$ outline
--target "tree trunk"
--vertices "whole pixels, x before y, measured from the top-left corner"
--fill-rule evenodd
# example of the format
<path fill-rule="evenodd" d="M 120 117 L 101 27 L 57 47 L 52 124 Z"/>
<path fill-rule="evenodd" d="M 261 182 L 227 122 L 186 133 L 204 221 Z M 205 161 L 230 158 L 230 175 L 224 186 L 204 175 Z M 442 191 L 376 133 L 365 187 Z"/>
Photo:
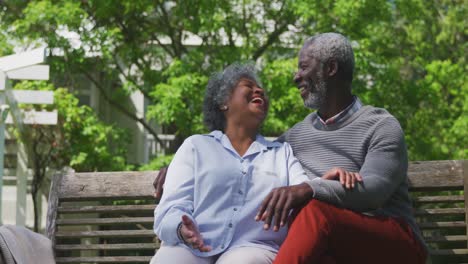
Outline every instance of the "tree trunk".
<path fill-rule="evenodd" d="M 39 232 L 39 228 L 38 213 L 38 206 L 37 201 L 38 201 L 37 197 L 38 189 L 33 186 L 31 192 L 33 204 L 34 214 L 34 232 Z"/>

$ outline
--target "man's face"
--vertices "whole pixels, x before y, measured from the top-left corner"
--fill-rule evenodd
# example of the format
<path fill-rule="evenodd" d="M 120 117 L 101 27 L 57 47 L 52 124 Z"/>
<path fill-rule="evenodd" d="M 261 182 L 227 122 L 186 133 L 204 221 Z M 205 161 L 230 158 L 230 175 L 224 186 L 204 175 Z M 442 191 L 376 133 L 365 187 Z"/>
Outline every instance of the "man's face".
<path fill-rule="evenodd" d="M 325 102 L 327 89 L 327 85 L 324 77 L 323 68 L 323 63 L 317 59 L 312 56 L 310 51 L 313 49 L 313 45 L 309 45 L 302 48 L 299 54 L 298 70 L 295 75 L 294 79 L 304 101 L 304 106 L 315 109 L 319 109 L 321 105 Z"/>

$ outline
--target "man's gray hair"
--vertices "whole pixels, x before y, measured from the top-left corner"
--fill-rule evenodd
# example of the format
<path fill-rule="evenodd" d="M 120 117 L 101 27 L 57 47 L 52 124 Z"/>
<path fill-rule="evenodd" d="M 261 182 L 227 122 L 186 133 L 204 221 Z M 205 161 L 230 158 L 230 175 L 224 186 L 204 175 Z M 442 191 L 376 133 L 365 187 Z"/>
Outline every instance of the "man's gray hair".
<path fill-rule="evenodd" d="M 224 131 L 226 124 L 226 120 L 223 111 L 219 108 L 228 102 L 228 100 L 234 89 L 242 79 L 248 79 L 254 81 L 257 85 L 261 86 L 261 84 L 253 64 L 245 64 L 235 63 L 228 66 L 224 71 L 213 73 L 208 83 L 206 89 L 203 107 L 204 123 L 210 131 L 215 130 L 219 130 Z"/>
<path fill-rule="evenodd" d="M 354 66 L 354 55 L 353 50 L 351 44 L 348 39 L 344 36 L 338 33 L 323 33 L 314 36 L 306 40 L 304 44 L 303 48 L 310 47 L 308 46 L 313 45 L 313 49 L 309 50 L 313 54 L 309 54 L 320 60 L 322 64 L 323 63 L 327 63 L 331 59 L 335 59 L 338 64 L 338 73 L 341 74 L 344 79 L 351 82 L 353 78 Z"/>

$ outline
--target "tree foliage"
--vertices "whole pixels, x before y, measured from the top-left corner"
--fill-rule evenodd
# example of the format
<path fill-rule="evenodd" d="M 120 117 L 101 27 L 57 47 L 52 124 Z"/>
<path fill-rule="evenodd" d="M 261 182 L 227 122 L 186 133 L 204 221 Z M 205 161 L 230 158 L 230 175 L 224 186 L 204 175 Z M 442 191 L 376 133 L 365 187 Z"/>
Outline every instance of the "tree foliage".
<path fill-rule="evenodd" d="M 79 105 L 76 97 L 63 88 L 56 89 L 52 84 L 40 81 L 24 81 L 16 84 L 14 88 L 22 90 L 43 90 L 47 91 L 54 90 L 54 105 L 19 105 L 24 110 L 56 110 L 58 114 L 58 125 L 42 125 L 38 124 L 27 126 L 18 138 L 24 140 L 28 149 L 30 165 L 33 172 L 31 187 L 31 193 L 34 210 L 34 230 L 38 232 L 38 206 L 37 201 L 41 198 L 39 193 L 47 179 L 46 174 L 48 169 L 59 170 L 68 165 L 78 172 L 103 171 L 118 171 L 131 169 L 126 160 L 128 133 L 122 129 L 103 123 L 89 106 Z M 19 134 L 15 127 L 11 127 L 14 134 Z"/>
<path fill-rule="evenodd" d="M 59 169 L 64 166 L 71 166 L 75 171 L 82 172 L 90 172 L 99 170 L 104 171 L 117 171 L 127 169 L 126 158 L 126 145 L 128 141 L 128 132 L 111 124 L 107 124 L 99 120 L 97 116 L 89 106 L 83 105 L 79 105 L 78 99 L 64 88 L 55 88 L 52 84 L 42 81 L 23 81 L 16 84 L 14 88 L 21 90 L 54 90 L 54 104 L 50 105 L 20 105 L 25 110 L 29 110 L 33 108 L 37 110 L 56 110 L 58 114 L 58 124 L 53 126 L 49 125 L 34 125 L 27 130 L 29 134 L 28 137 L 32 143 L 38 145 L 37 150 L 33 153 L 48 161 L 40 162 L 46 166 Z"/>
<path fill-rule="evenodd" d="M 254 60 L 261 70 L 264 86 L 270 93 L 271 109 L 262 131 L 266 135 L 279 135 L 309 112 L 303 105 L 291 79 L 297 63 L 297 52 L 304 39 L 319 32 L 336 31 L 349 37 L 355 49 L 356 71 L 353 90 L 365 103 L 386 108 L 399 119 L 405 132 L 411 160 L 444 159 L 464 159 L 468 153 L 468 120 L 466 67 L 467 33 L 466 25 L 467 5 L 461 0 L 348 0 L 220 1 L 207 0 L 201 1 L 92 0 L 84 1 L 58 0 L 10 1 L 4 2 L 1 12 L 2 30 L 0 36 L 0 46 L 4 44 L 3 32 L 23 45 L 33 45 L 45 41 L 52 50 L 59 51 L 51 55 L 52 74 L 80 73 L 94 83 L 111 105 L 130 117 L 133 113 L 119 102 L 132 91 L 140 91 L 149 101 L 147 116 L 163 125 L 163 133 L 175 133 L 180 140 L 191 134 L 204 132 L 200 111 L 204 87 L 211 72 L 235 61 Z M 147 120 L 135 117 L 153 136 L 158 135 Z M 110 83 L 111 91 L 103 89 Z"/>

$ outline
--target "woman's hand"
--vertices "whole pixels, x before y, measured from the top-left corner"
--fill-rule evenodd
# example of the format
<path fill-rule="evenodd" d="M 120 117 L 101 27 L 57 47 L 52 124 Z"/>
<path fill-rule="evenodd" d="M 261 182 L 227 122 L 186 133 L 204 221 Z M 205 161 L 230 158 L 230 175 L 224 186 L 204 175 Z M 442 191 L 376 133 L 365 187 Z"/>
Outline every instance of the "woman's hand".
<path fill-rule="evenodd" d="M 197 226 L 188 216 L 184 215 L 182 217 L 182 221 L 180 230 L 180 234 L 186 245 L 187 245 L 202 252 L 207 252 L 211 251 L 211 247 L 209 246 L 204 245 L 203 239 L 199 231 Z"/>
<path fill-rule="evenodd" d="M 355 187 L 356 182 L 362 182 L 363 180 L 360 174 L 356 172 L 349 172 L 343 169 L 339 168 L 333 168 L 325 173 L 321 178 L 323 179 L 330 180 L 339 180 L 342 185 L 347 189 L 351 189 Z"/>

